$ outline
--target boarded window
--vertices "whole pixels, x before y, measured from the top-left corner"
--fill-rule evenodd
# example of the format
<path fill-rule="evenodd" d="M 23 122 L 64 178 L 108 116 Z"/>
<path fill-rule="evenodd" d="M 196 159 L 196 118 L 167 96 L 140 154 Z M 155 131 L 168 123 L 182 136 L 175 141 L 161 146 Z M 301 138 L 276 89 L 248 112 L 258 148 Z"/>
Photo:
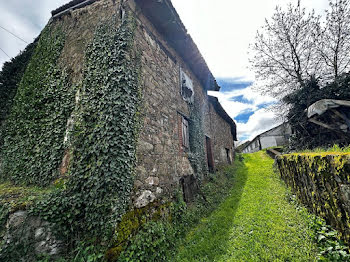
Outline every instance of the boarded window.
<path fill-rule="evenodd" d="M 182 143 L 183 147 L 186 147 L 184 148 L 189 149 L 189 125 L 188 120 L 184 117 L 182 115 Z"/>
<path fill-rule="evenodd" d="M 188 102 L 193 102 L 193 97 L 194 93 L 193 88 L 193 83 L 189 76 L 181 69 L 180 69 L 181 87 L 181 94 L 184 100 L 185 100 Z"/>

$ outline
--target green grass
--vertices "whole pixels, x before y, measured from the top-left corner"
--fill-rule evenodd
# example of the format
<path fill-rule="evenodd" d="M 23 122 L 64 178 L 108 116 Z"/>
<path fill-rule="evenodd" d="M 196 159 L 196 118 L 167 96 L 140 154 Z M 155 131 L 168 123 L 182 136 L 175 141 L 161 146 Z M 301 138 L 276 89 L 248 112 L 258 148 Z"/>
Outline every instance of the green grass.
<path fill-rule="evenodd" d="M 305 149 L 307 150 L 298 151 L 298 153 L 323 153 L 327 152 L 334 153 L 350 153 L 350 146 L 344 147 L 340 147 L 340 146 L 336 144 L 329 148 L 321 148 L 321 147 L 313 149 L 314 150 Z"/>
<path fill-rule="evenodd" d="M 297 211 L 294 205 L 287 200 L 288 191 L 276 174 L 272 171 L 273 161 L 263 151 L 252 154 L 244 154 L 244 162 L 236 161 L 236 182 L 226 200 L 207 218 L 202 220 L 198 226 L 188 233 L 177 254 L 176 261 L 190 261 L 315 261 L 317 253 L 317 247 L 313 240 L 313 232 L 308 226 L 307 214 L 305 210 Z"/>
<path fill-rule="evenodd" d="M 0 206 L 7 205 L 10 209 L 12 213 L 18 210 L 23 209 L 32 204 L 34 200 L 50 192 L 56 188 L 53 186 L 43 188 L 35 186 L 26 186 L 14 185 L 13 183 L 6 181 L 0 181 Z"/>

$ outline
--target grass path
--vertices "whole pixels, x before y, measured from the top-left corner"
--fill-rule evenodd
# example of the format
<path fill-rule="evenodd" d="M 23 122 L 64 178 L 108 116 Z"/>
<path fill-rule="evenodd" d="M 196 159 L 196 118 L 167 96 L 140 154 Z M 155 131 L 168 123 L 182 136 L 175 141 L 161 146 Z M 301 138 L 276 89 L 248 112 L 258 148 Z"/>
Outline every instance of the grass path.
<path fill-rule="evenodd" d="M 200 224 L 188 234 L 176 257 L 177 261 L 260 261 L 299 261 L 315 261 L 316 253 L 316 247 L 312 240 L 312 232 L 308 228 L 306 220 L 306 213 L 296 211 L 295 207 L 289 203 L 286 196 L 287 190 L 272 169 L 273 161 L 263 152 L 244 155 L 244 162 L 236 161 L 235 185 L 227 199 L 207 218 L 202 220 Z"/>

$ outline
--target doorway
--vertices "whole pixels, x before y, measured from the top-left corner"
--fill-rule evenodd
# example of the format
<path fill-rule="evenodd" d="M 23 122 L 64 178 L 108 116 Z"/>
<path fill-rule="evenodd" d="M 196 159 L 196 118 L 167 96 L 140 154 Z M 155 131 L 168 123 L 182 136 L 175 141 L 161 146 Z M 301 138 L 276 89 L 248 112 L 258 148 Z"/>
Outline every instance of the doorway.
<path fill-rule="evenodd" d="M 208 168 L 209 172 L 214 172 L 214 162 L 212 150 L 211 140 L 207 135 L 206 137 L 206 150 L 207 160 Z"/>

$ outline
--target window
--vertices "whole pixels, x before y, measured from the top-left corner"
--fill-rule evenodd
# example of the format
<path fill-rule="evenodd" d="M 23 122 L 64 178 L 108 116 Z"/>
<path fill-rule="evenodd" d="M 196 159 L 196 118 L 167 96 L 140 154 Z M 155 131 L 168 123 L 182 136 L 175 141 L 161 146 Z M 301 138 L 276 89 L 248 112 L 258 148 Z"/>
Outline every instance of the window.
<path fill-rule="evenodd" d="M 188 102 L 193 102 L 193 96 L 194 92 L 193 89 L 193 85 L 192 81 L 188 75 L 181 69 L 180 68 L 180 72 L 181 90 L 181 94 L 184 100 Z"/>
<path fill-rule="evenodd" d="M 187 119 L 183 116 L 182 117 L 182 143 L 183 147 L 186 147 L 184 148 L 189 149 L 189 124 Z"/>

